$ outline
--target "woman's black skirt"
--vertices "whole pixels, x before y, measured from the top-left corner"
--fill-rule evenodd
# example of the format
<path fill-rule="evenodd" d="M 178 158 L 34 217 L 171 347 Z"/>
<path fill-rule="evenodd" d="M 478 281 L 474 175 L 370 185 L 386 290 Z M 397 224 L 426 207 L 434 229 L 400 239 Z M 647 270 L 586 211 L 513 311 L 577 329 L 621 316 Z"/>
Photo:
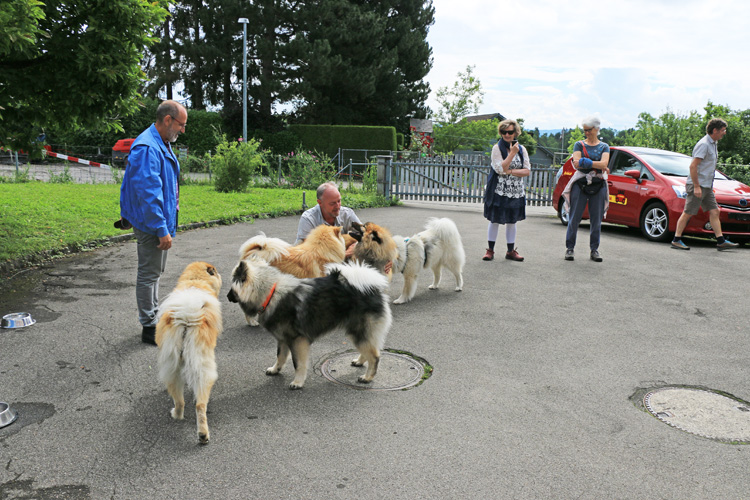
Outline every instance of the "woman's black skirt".
<path fill-rule="evenodd" d="M 491 204 L 485 204 L 484 215 L 486 219 L 493 223 L 506 224 L 512 224 L 525 219 L 525 197 L 515 198 L 511 198 L 494 193 Z"/>

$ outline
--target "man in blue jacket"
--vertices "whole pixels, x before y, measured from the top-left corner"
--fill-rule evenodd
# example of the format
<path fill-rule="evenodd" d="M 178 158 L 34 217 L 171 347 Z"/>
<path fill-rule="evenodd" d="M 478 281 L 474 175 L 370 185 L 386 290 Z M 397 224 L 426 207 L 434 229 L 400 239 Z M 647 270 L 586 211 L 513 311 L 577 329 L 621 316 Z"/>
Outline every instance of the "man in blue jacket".
<path fill-rule="evenodd" d="M 187 119 L 187 111 L 182 105 L 174 101 L 164 101 L 157 107 L 156 122 L 138 136 L 132 144 L 125 173 L 122 181 L 120 201 L 121 217 L 132 225 L 137 241 L 138 266 L 136 286 L 136 297 L 142 331 L 142 342 L 155 345 L 155 327 L 157 320 L 159 278 L 165 269 L 168 251 L 171 247 L 176 231 L 179 206 L 178 195 L 179 162 L 170 145 L 184 132 Z"/>

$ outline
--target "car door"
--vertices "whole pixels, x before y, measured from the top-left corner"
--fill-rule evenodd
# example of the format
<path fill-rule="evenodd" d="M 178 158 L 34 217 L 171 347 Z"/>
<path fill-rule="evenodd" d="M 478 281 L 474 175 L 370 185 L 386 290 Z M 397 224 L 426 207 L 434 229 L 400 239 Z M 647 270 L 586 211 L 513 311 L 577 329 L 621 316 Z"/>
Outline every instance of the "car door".
<path fill-rule="evenodd" d="M 624 175 L 628 170 L 636 170 L 640 172 L 640 177 L 648 176 L 648 172 L 640 161 L 628 152 L 621 150 L 615 150 L 609 165 L 610 171 L 608 178 L 609 200 L 609 207 L 606 221 L 637 227 L 639 223 L 642 192 L 643 187 L 637 179 Z"/>

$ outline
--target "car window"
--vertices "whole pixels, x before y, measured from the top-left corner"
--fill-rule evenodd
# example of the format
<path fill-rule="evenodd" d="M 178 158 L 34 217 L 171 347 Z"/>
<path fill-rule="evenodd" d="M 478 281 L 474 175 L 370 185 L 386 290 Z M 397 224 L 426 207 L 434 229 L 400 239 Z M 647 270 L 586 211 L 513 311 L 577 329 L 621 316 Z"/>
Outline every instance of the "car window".
<path fill-rule="evenodd" d="M 620 150 L 609 166 L 611 174 L 624 176 L 626 171 L 631 170 L 635 170 L 642 171 L 643 166 L 641 162 L 631 155 Z"/>
<path fill-rule="evenodd" d="M 689 174 L 689 169 L 692 158 L 686 155 L 674 154 L 651 154 L 645 153 L 638 155 L 655 170 L 664 175 L 670 176 L 687 177 Z M 715 171 L 715 179 L 724 180 L 726 178 L 720 171 Z"/>

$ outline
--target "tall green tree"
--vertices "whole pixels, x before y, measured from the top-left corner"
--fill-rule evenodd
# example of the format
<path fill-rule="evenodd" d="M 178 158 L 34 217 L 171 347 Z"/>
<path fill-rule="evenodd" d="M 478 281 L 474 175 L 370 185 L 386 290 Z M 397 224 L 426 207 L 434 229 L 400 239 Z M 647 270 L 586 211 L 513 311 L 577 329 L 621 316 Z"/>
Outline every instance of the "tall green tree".
<path fill-rule="evenodd" d="M 26 17 L 19 31 L 24 42 L 6 45 L 0 42 L 0 71 L 3 81 L 0 85 L 0 145 L 14 149 L 37 149 L 34 139 L 54 124 L 65 124 L 68 128 L 121 129 L 120 120 L 134 111 L 138 105 L 138 91 L 144 76 L 139 64 L 144 50 L 154 42 L 153 31 L 165 20 L 167 0 L 48 0 L 43 5 L 27 0 L 13 0 L 2 2 L 2 18 L 15 9 L 27 7 Z M 0 35 L 5 35 L 10 27 L 3 22 Z"/>
<path fill-rule="evenodd" d="M 473 73 L 475 66 L 467 65 L 465 72 L 459 71 L 457 75 L 458 80 L 453 83 L 452 87 L 440 87 L 436 93 L 436 99 L 438 102 L 438 109 L 434 113 L 434 119 L 439 122 L 452 124 L 457 123 L 460 119 L 473 113 L 477 113 L 483 101 L 484 92 L 482 91 L 481 82 L 475 77 Z"/>
<path fill-rule="evenodd" d="M 309 2 L 306 9 L 307 45 L 301 48 L 309 55 L 299 54 L 299 83 L 291 88 L 296 91 L 297 113 L 300 120 L 309 123 L 395 125 L 402 130 L 408 129 L 408 117 L 425 117 L 427 110 L 425 103 L 429 93 L 429 85 L 423 80 L 432 65 L 431 50 L 426 41 L 427 32 L 434 21 L 434 10 L 431 0 L 388 0 L 374 1 L 323 0 L 316 2 Z"/>

